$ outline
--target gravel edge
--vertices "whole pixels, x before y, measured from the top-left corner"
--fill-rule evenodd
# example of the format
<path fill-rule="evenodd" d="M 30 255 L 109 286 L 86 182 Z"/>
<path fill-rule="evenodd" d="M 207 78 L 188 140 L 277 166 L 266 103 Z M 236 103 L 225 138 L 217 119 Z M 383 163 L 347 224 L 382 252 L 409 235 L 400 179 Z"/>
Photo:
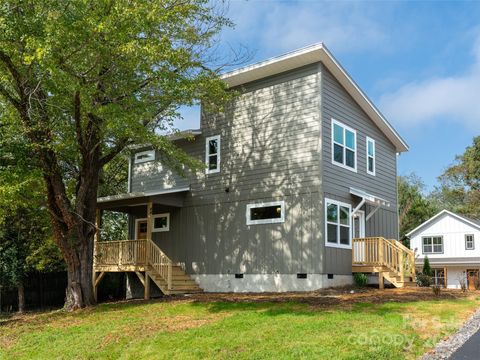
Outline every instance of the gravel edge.
<path fill-rule="evenodd" d="M 447 359 L 470 338 L 474 334 L 480 329 L 480 309 L 478 309 L 464 324 L 458 331 L 448 337 L 448 338 L 441 341 L 431 350 L 427 353 L 422 356 L 421 360 L 443 360 Z"/>

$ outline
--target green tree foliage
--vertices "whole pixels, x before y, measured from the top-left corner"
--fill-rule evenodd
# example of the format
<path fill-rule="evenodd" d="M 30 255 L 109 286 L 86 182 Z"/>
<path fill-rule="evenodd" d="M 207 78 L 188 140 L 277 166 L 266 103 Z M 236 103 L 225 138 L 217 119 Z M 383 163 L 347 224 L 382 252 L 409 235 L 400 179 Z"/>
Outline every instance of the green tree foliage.
<path fill-rule="evenodd" d="M 30 153 L 25 159 L 34 159 L 44 181 L 47 195 L 47 207 L 50 215 L 55 242 L 60 248 L 67 266 L 68 280 L 66 307 L 71 310 L 94 303 L 92 287 L 93 237 L 95 230 L 95 213 L 100 177 L 104 168 L 130 144 L 151 145 L 178 168 L 197 169 L 199 165 L 161 134 L 173 129 L 173 121 L 179 118 L 178 107 L 201 104 L 206 111 L 219 111 L 232 96 L 219 76 L 219 59 L 212 57 L 220 30 L 231 25 L 216 5 L 206 0 L 157 0 L 75 0 L 65 1 L 5 0 L 0 5 L 0 118 L 9 135 L 22 137 L 20 154 Z"/>
<path fill-rule="evenodd" d="M 400 234 L 400 238 L 404 239 L 406 234 L 435 214 L 438 210 L 434 203 L 428 197 L 423 194 L 424 190 L 424 185 L 420 178 L 414 174 L 398 177 L 398 190 L 399 212 Z"/>
<path fill-rule="evenodd" d="M 432 271 L 429 260 L 428 256 L 425 256 L 422 271 L 423 274 L 430 277 L 432 276 Z"/>
<path fill-rule="evenodd" d="M 468 146 L 463 154 L 456 156 L 454 164 L 447 168 L 439 178 L 440 185 L 435 190 L 432 194 L 432 199 L 441 207 L 457 213 L 476 218 L 480 218 L 480 135 L 473 139 L 472 145 Z"/>

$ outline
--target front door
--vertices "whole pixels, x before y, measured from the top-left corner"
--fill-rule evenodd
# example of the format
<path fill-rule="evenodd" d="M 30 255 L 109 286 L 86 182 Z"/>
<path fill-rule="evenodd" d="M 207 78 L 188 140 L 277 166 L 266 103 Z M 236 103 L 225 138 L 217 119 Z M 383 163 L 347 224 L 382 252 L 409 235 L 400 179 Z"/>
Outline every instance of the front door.
<path fill-rule="evenodd" d="M 147 239 L 147 220 L 145 219 L 137 219 L 136 222 L 136 239 L 139 240 Z"/>
<path fill-rule="evenodd" d="M 353 235 L 352 233 L 353 238 L 364 238 L 365 236 L 365 212 L 361 210 L 358 210 L 353 216 Z"/>
<path fill-rule="evenodd" d="M 477 286 L 478 282 L 478 269 L 469 269 L 471 270 L 467 270 L 467 274 L 468 288 L 470 290 L 475 290 Z"/>

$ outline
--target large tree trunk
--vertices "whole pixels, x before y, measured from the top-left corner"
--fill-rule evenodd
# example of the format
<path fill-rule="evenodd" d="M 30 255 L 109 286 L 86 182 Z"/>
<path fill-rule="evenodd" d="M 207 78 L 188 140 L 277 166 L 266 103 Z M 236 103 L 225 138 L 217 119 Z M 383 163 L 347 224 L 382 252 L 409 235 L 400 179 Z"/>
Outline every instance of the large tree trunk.
<path fill-rule="evenodd" d="M 21 283 L 19 283 L 17 287 L 18 297 L 18 312 L 20 313 L 24 313 L 25 309 L 25 296 L 24 285 L 21 281 Z"/>

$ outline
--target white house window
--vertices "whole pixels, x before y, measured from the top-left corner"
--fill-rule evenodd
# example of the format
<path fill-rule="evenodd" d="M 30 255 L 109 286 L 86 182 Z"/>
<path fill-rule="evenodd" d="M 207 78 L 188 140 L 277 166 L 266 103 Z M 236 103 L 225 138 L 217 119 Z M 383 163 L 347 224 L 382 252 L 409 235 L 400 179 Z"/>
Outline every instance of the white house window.
<path fill-rule="evenodd" d="M 326 199 L 325 202 L 326 243 L 327 246 L 351 248 L 351 205 L 332 200 Z"/>
<path fill-rule="evenodd" d="M 247 225 L 263 224 L 280 223 L 285 221 L 285 205 L 284 201 L 277 201 L 273 202 L 254 204 L 248 204 L 246 208 L 246 221 Z"/>
<path fill-rule="evenodd" d="M 445 273 L 443 269 L 432 269 L 432 278 L 434 285 L 445 287 Z"/>
<path fill-rule="evenodd" d="M 206 159 L 205 161 L 207 166 L 206 171 L 207 174 L 216 173 L 220 171 L 220 135 L 209 137 L 206 140 Z"/>
<path fill-rule="evenodd" d="M 136 153 L 134 157 L 134 164 L 147 162 L 155 160 L 155 150 L 147 150 L 149 151 L 144 151 Z"/>
<path fill-rule="evenodd" d="M 371 139 L 372 138 L 367 137 L 366 144 L 367 152 L 366 156 L 367 160 L 367 173 L 373 175 L 375 175 L 376 171 L 375 154 L 375 140 Z"/>
<path fill-rule="evenodd" d="M 337 121 L 332 118 L 332 163 L 346 168 L 351 170 L 356 171 L 356 131 Z"/>
<path fill-rule="evenodd" d="M 166 213 L 162 214 L 154 214 L 153 217 L 153 227 L 152 232 L 162 232 L 169 231 L 170 218 L 170 214 L 169 213 Z"/>
<path fill-rule="evenodd" d="M 423 244 L 423 253 L 426 254 L 439 254 L 443 253 L 443 237 L 441 236 L 435 236 L 431 237 L 424 237 L 422 238 Z"/>
<path fill-rule="evenodd" d="M 474 235 L 472 234 L 468 234 L 466 235 L 465 236 L 465 249 L 468 250 L 474 250 L 475 246 L 474 241 Z"/>

